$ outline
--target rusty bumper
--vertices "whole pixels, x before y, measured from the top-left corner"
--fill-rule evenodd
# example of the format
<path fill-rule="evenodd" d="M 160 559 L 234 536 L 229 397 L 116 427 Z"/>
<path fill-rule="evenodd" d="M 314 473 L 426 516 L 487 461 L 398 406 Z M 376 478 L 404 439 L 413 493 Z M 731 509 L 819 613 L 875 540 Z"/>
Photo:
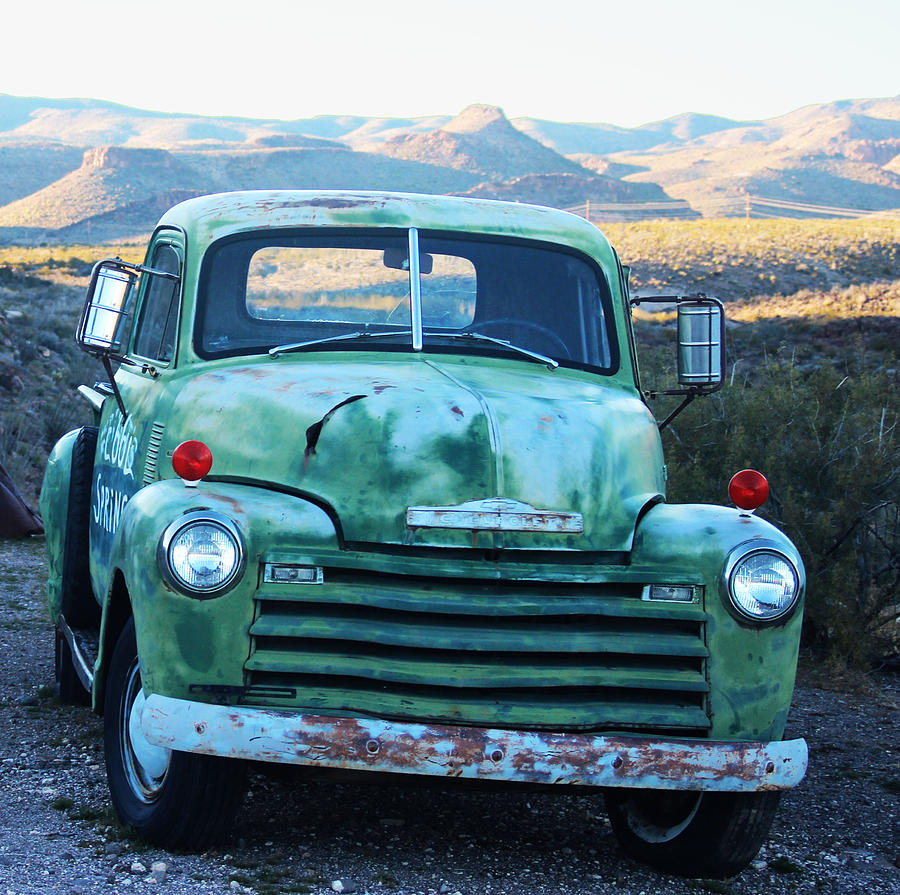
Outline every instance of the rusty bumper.
<path fill-rule="evenodd" d="M 253 708 L 220 706 L 153 695 L 147 698 L 141 717 L 142 730 L 151 743 L 175 750 L 261 761 L 335 768 L 530 783 L 736 792 L 787 789 L 798 784 L 806 772 L 808 752 L 804 739 L 766 743 L 693 741 L 427 725 L 371 719 L 325 717 Z"/>

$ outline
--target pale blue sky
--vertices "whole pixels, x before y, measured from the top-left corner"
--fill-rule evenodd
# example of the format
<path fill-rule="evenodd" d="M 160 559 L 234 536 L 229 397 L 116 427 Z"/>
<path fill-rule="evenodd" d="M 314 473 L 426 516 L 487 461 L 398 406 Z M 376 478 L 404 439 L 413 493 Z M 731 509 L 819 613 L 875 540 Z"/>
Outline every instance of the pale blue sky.
<path fill-rule="evenodd" d="M 30 96 L 99 98 L 154 110 L 291 119 L 326 114 L 403 117 L 455 114 L 473 101 L 500 105 L 508 115 L 634 126 L 685 112 L 700 112 L 740 119 L 769 118 L 806 105 L 838 99 L 900 95 L 900 0 L 757 0 L 749 3 L 724 0 L 621 0 L 617 2 L 570 0 L 457 0 L 445 3 L 405 0 L 316 0 L 181 0 L 177 3 L 89 0 L 79 3 L 20 0 L 4 9 L 0 93 Z"/>

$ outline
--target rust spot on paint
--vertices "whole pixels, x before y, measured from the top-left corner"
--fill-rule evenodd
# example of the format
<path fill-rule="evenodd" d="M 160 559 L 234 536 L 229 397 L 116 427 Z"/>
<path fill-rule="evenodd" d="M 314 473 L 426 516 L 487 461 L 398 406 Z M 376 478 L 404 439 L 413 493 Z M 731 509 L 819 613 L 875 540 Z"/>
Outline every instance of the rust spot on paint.
<path fill-rule="evenodd" d="M 225 381 L 232 380 L 236 378 L 247 378 L 257 380 L 263 380 L 268 379 L 270 375 L 269 371 L 256 367 L 244 366 L 246 367 L 237 367 L 229 370 L 227 377 L 221 374 L 207 374 L 210 378 L 214 378 L 218 381 Z"/>
<path fill-rule="evenodd" d="M 465 416 L 464 412 L 456 405 L 453 405 L 451 408 L 452 412 L 456 414 L 461 417 Z"/>
<path fill-rule="evenodd" d="M 384 391 L 388 389 L 394 389 L 398 386 L 391 384 L 380 384 L 378 385 L 373 385 L 373 390 L 376 395 L 380 394 Z"/>
<path fill-rule="evenodd" d="M 346 199 L 328 198 L 321 198 L 307 200 L 306 205 L 313 207 L 318 207 L 335 209 L 356 207 L 360 203 Z"/>
<path fill-rule="evenodd" d="M 217 494 L 217 497 L 220 502 L 225 504 L 229 507 L 231 514 L 242 517 L 246 515 L 247 509 L 244 503 L 229 495 Z"/>

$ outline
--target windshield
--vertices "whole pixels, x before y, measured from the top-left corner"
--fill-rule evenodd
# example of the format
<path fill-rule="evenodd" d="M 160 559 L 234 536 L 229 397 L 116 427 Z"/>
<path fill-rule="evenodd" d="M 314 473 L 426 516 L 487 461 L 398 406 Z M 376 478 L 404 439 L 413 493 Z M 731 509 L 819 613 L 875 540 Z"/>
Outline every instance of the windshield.
<path fill-rule="evenodd" d="M 417 332 L 424 351 L 483 354 L 536 353 L 564 364 L 609 371 L 615 367 L 609 324 L 608 290 L 599 270 L 587 258 L 544 243 L 395 231 L 352 233 L 331 231 L 292 235 L 276 232 L 224 240 L 209 249 L 202 270 L 196 334 L 197 353 L 206 358 L 265 352 L 277 347 L 335 350 L 412 350 Z M 410 268 L 418 266 L 418 280 L 411 278 Z"/>

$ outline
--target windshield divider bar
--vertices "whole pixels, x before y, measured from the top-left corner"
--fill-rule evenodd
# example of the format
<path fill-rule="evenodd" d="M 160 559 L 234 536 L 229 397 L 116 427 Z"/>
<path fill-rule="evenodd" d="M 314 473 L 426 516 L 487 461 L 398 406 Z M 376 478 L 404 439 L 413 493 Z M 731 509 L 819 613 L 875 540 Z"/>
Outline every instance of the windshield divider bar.
<path fill-rule="evenodd" d="M 410 228 L 408 233 L 409 245 L 409 271 L 412 341 L 412 347 L 414 351 L 421 351 L 423 346 L 422 302 L 421 297 L 420 269 L 418 239 L 418 229 Z"/>

